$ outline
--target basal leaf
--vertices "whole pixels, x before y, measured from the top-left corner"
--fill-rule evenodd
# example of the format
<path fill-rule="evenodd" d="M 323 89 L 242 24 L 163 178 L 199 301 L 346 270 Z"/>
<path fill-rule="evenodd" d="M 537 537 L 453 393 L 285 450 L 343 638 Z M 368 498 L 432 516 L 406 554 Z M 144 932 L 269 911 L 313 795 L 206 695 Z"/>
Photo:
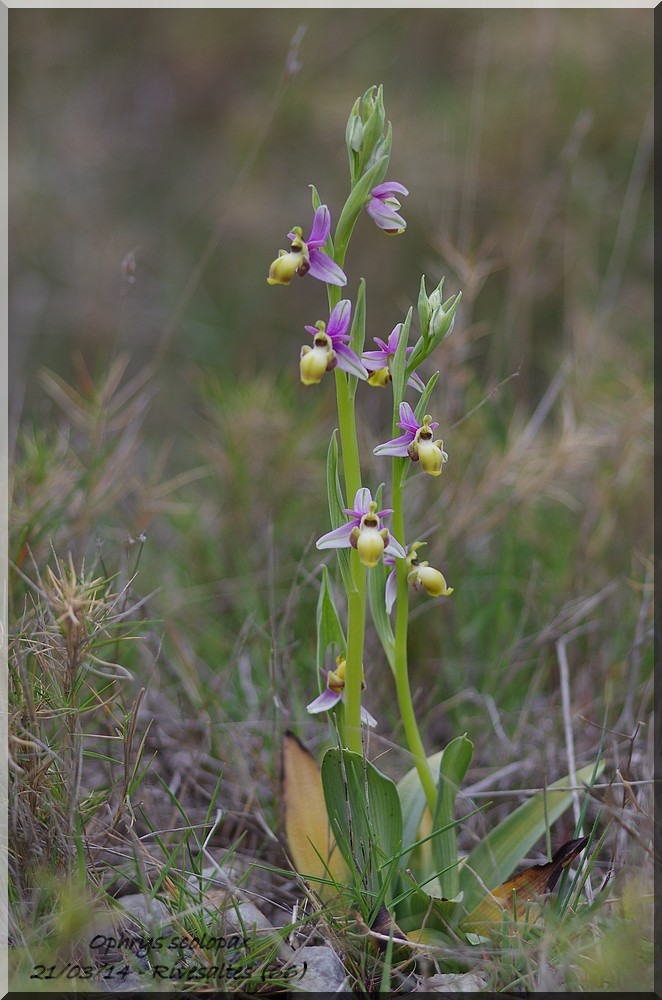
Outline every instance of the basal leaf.
<path fill-rule="evenodd" d="M 356 871 L 371 903 L 383 895 L 382 890 L 389 877 L 383 870 L 390 860 L 400 855 L 402 841 L 402 818 L 398 794 L 394 782 L 360 754 L 334 747 L 329 749 L 323 758 L 321 770 L 323 790 L 330 824 L 346 862 Z"/>
<path fill-rule="evenodd" d="M 403 823 L 403 846 L 405 850 L 415 844 L 419 837 L 419 832 L 426 807 L 426 799 L 417 770 L 414 766 L 397 784 L 397 789 L 400 800 Z M 426 759 L 433 775 L 438 773 L 443 751 L 439 751 Z M 401 863 L 403 868 L 409 864 L 408 856 L 404 854 Z M 419 873 L 424 877 L 432 872 Z"/>
<path fill-rule="evenodd" d="M 464 735 L 451 741 L 444 750 L 440 763 L 437 798 L 433 821 L 433 830 L 436 834 L 431 841 L 432 859 L 437 870 L 445 873 L 440 880 L 442 895 L 449 899 L 454 899 L 460 890 L 457 848 L 457 833 L 454 824 L 455 802 L 473 755 L 474 744 Z"/>

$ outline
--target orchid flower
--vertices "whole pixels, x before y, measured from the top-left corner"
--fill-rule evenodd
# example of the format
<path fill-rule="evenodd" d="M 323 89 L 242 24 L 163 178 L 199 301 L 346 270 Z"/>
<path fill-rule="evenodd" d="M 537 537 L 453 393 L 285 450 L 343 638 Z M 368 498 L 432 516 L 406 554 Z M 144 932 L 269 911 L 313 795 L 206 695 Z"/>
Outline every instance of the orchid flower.
<path fill-rule="evenodd" d="M 421 542 L 416 542 L 411 545 L 407 555 L 407 563 L 410 568 L 407 579 L 410 584 L 417 590 L 424 588 L 430 597 L 448 596 L 453 593 L 453 588 L 449 588 L 443 574 L 435 568 L 429 566 L 427 561 L 419 561 L 417 555 L 417 549 L 427 543 Z"/>
<path fill-rule="evenodd" d="M 406 228 L 406 221 L 397 213 L 401 206 L 397 196 L 408 196 L 408 189 L 398 182 L 386 181 L 376 186 L 370 193 L 370 199 L 365 210 L 380 228 L 389 234 L 401 234 Z"/>
<path fill-rule="evenodd" d="M 346 662 L 345 656 L 341 654 L 336 661 L 338 668 L 334 671 L 321 671 L 326 681 L 326 688 L 316 699 L 307 706 L 307 711 L 312 714 L 323 712 L 331 709 L 342 700 L 345 686 Z M 375 727 L 377 723 L 374 717 L 361 705 L 361 722 L 371 727 Z M 365 682 L 362 678 L 362 688 L 365 688 Z"/>
<path fill-rule="evenodd" d="M 361 487 L 356 493 L 353 509 L 345 509 L 344 513 L 349 517 L 349 522 L 323 535 L 315 544 L 318 549 L 353 547 L 357 550 L 362 563 L 369 568 L 374 567 L 384 553 L 401 558 L 405 558 L 405 550 L 381 523 L 382 518 L 393 513 L 389 508 L 378 512 L 369 490 Z"/>
<path fill-rule="evenodd" d="M 430 597 L 448 596 L 453 593 L 453 588 L 449 588 L 443 575 L 440 571 L 430 566 L 427 561 L 419 562 L 416 551 L 426 542 L 415 542 L 409 548 L 406 555 L 406 561 L 408 569 L 407 580 L 416 590 L 424 588 Z M 385 555 L 384 560 L 385 565 L 392 567 L 386 581 L 385 592 L 385 602 L 387 613 L 390 613 L 396 598 L 397 586 L 395 564 L 395 559 L 391 556 Z"/>
<path fill-rule="evenodd" d="M 423 471 L 433 476 L 441 475 L 443 464 L 449 459 L 443 448 L 443 440 L 433 441 L 433 430 L 438 426 L 438 422 L 432 421 L 429 415 L 424 416 L 423 424 L 419 424 L 409 403 L 401 402 L 399 409 L 400 420 L 397 425 L 405 431 L 403 435 L 377 446 L 373 450 L 375 455 L 408 456 L 413 462 L 420 461 Z"/>
<path fill-rule="evenodd" d="M 391 380 L 391 365 L 398 347 L 399 340 L 402 332 L 403 324 L 401 323 L 396 325 L 390 335 L 386 343 L 379 338 L 373 338 L 380 350 L 364 352 L 361 359 L 366 368 L 373 373 L 367 378 L 370 385 L 385 387 Z M 420 392 L 424 391 L 424 383 L 416 372 L 413 372 L 406 383 Z M 414 348 L 410 346 L 406 348 L 406 356 L 410 355 Z"/>
<path fill-rule="evenodd" d="M 301 348 L 300 368 L 301 380 L 304 385 L 318 384 L 325 372 L 337 367 L 361 379 L 367 379 L 368 372 L 356 355 L 346 344 L 350 339 L 349 328 L 351 316 L 351 304 L 349 300 L 341 300 L 334 308 L 329 318 L 328 326 L 321 320 L 314 326 L 306 326 L 305 329 L 314 336 L 314 344 L 312 348 L 306 345 Z"/>
<path fill-rule="evenodd" d="M 292 241 L 290 251 L 280 250 L 277 258 L 271 265 L 267 282 L 271 284 L 289 284 L 295 273 L 301 276 L 308 274 L 328 284 L 343 286 L 347 283 L 347 278 L 342 270 L 323 249 L 329 237 L 331 226 L 330 214 L 327 205 L 322 205 L 316 210 L 309 238 L 303 241 L 301 227 L 296 227 L 288 234 L 288 238 Z"/>

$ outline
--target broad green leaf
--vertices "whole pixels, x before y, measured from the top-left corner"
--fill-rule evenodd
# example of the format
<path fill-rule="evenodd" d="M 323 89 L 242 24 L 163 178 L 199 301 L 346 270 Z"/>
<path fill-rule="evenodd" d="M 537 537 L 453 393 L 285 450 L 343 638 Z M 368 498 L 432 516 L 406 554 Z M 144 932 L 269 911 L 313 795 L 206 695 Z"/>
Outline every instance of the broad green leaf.
<path fill-rule="evenodd" d="M 317 667 L 320 672 L 325 666 L 325 654 L 330 645 L 337 645 L 339 653 L 346 653 L 346 643 L 344 634 L 335 605 L 327 566 L 322 565 L 322 582 L 317 605 Z"/>
<path fill-rule="evenodd" d="M 496 827 L 474 848 L 463 862 L 460 872 L 460 886 L 464 893 L 464 905 L 467 912 L 471 911 L 485 895 L 485 889 L 491 889 L 503 883 L 511 874 L 522 859 L 553 822 L 571 805 L 573 793 L 569 787 L 571 778 L 565 776 L 518 807 L 515 811 Z M 604 760 L 596 765 L 590 765 L 578 771 L 576 775 L 578 782 L 592 782 L 604 768 Z"/>
<path fill-rule="evenodd" d="M 418 832 L 421 825 L 426 807 L 426 800 L 416 767 L 412 767 L 397 784 L 397 789 L 400 800 L 403 823 L 403 845 L 405 849 L 410 848 L 419 839 Z M 433 775 L 438 773 L 443 753 L 442 749 L 426 759 Z M 406 867 L 408 863 L 406 854 L 402 859 L 402 868 Z"/>
<path fill-rule="evenodd" d="M 407 932 L 407 938 L 415 944 L 447 949 L 453 943 L 452 939 L 442 931 L 426 926 Z"/>
<path fill-rule="evenodd" d="M 337 889 L 329 881 L 342 885 L 348 881 L 348 869 L 344 858 L 338 849 L 329 827 L 320 772 L 316 762 L 312 755 L 293 733 L 286 732 L 283 742 L 282 792 L 285 827 L 291 858 L 298 873 L 310 882 L 312 888 L 323 899 L 328 900 L 337 894 Z"/>
<path fill-rule="evenodd" d="M 441 878 L 441 890 L 444 897 L 454 900 L 460 889 L 457 848 L 457 833 L 454 825 L 455 799 L 460 789 L 473 755 L 474 745 L 465 734 L 450 742 L 445 749 L 440 762 L 438 789 L 432 828 L 436 835 L 431 840 L 432 857 L 436 870 L 446 872 Z"/>
<path fill-rule="evenodd" d="M 393 905 L 399 925 L 407 934 L 423 926 L 439 930 L 443 930 L 456 923 L 456 918 L 460 910 L 460 905 L 457 901 L 445 899 L 430 894 L 423 886 L 416 884 L 410 875 L 401 874 L 400 881 L 406 885 L 405 891 L 393 901 Z M 437 885 L 440 879 L 435 873 L 434 881 Z"/>
<path fill-rule="evenodd" d="M 394 782 L 360 754 L 331 747 L 323 758 L 321 769 L 322 782 L 327 811 L 332 830 L 348 865 L 354 868 L 361 880 L 364 891 L 375 899 L 380 896 L 388 877 L 382 870 L 386 864 L 400 854 L 402 842 L 402 818 L 397 790 Z"/>
<path fill-rule="evenodd" d="M 347 522 L 347 517 L 344 512 L 347 504 L 343 495 L 338 472 L 338 454 L 337 431 L 335 429 L 331 437 L 327 454 L 326 477 L 328 505 L 331 525 L 332 529 L 339 527 Z M 337 555 L 344 584 L 347 591 L 355 591 L 356 587 L 352 576 L 349 551 L 343 548 L 335 549 Z"/>

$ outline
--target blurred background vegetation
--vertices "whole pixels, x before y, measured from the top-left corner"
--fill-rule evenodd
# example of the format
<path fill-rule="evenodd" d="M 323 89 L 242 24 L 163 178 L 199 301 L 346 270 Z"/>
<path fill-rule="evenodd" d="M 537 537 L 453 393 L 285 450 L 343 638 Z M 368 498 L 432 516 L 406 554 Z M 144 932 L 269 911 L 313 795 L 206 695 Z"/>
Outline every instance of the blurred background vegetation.
<path fill-rule="evenodd" d="M 324 288 L 312 279 L 273 289 L 266 284 L 268 267 L 293 225 L 309 226 L 311 183 L 337 217 L 349 189 L 344 130 L 350 106 L 370 85 L 381 83 L 395 136 L 389 177 L 408 186 L 406 235 L 387 240 L 365 216 L 358 224 L 345 267 L 352 299 L 360 276 L 367 280 L 368 339 L 386 336 L 416 300 L 421 273 L 464 295 L 454 332 L 434 359 L 441 372 L 433 409 L 450 458 L 440 484 L 410 479 L 411 531 L 430 533 L 426 558 L 443 570 L 456 593 L 447 601 L 412 600 L 411 656 L 417 703 L 431 751 L 466 729 L 476 741 L 478 770 L 520 760 L 524 783 L 567 773 L 556 643 L 569 634 L 572 710 L 579 750 L 591 760 L 605 721 L 615 763 L 626 756 L 641 778 L 646 738 L 633 757 L 631 736 L 650 711 L 652 348 L 652 13 L 647 10 L 59 10 L 10 11 L 10 355 L 12 478 L 12 619 L 28 628 L 26 586 L 58 557 L 91 562 L 137 587 L 142 644 L 129 645 L 121 661 L 141 686 L 160 691 L 159 713 L 180 731 L 193 732 L 224 765 L 232 757 L 218 724 L 271 721 L 319 740 L 326 730 L 304 707 L 316 693 L 314 617 L 320 566 L 313 540 L 328 528 L 322 469 L 335 411 L 332 384 L 306 389 L 297 380 L 303 327 L 325 316 Z M 365 699 L 385 739 L 401 739 L 392 684 L 373 636 Z M 390 426 L 388 393 L 363 392 L 366 483 L 374 490 L 388 471 L 369 451 Z M 265 796 L 277 770 L 276 759 L 266 767 Z"/>

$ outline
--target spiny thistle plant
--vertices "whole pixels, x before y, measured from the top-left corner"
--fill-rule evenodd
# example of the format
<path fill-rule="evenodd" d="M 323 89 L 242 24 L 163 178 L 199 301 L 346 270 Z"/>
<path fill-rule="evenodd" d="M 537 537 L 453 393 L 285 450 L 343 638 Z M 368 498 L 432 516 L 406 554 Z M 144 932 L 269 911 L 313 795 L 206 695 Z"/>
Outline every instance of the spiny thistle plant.
<path fill-rule="evenodd" d="M 305 386 L 316 386 L 334 379 L 338 422 L 328 446 L 326 487 L 331 528 L 318 536 L 318 550 L 336 550 L 347 615 L 343 625 L 330 571 L 323 565 L 317 612 L 317 671 L 324 680 L 322 692 L 307 705 L 309 714 L 327 713 L 338 743 L 327 750 L 320 768 L 292 733 L 286 736 L 283 754 L 286 827 L 293 863 L 320 900 L 357 911 L 378 939 L 424 943 L 476 942 L 505 921 L 532 920 L 528 909 L 538 895 L 553 888 L 565 868 L 585 849 L 595 830 L 584 836 L 585 806 L 573 840 L 559 848 L 549 862 L 510 878 L 518 863 L 572 801 L 571 780 L 566 777 L 523 804 L 462 859 L 458 852 L 454 801 L 472 759 L 473 744 L 466 734 L 458 736 L 440 753 L 427 757 L 413 704 L 408 657 L 409 590 L 424 591 L 432 600 L 446 600 L 454 593 L 443 572 L 420 557 L 429 526 L 409 524 L 404 488 L 410 474 L 430 476 L 436 489 L 448 458 L 433 412 L 432 395 L 440 375 L 437 371 L 425 382 L 418 371 L 453 330 L 461 294 L 443 297 L 443 278 L 430 293 L 422 276 L 417 304 L 418 337 L 410 344 L 415 319 L 411 308 L 385 340 L 375 337 L 376 350 L 366 350 L 366 286 L 361 278 L 352 300 L 340 291 L 351 284 L 343 269 L 353 228 L 364 211 L 386 235 L 404 235 L 406 228 L 399 201 L 409 193 L 403 183 L 386 180 L 392 143 L 391 126 L 386 124 L 382 88 L 371 87 L 353 106 L 346 129 L 351 188 L 332 237 L 332 214 L 312 184 L 313 220 L 305 240 L 300 225 L 289 231 L 290 250 L 281 250 L 269 269 L 269 285 L 289 285 L 306 276 L 326 285 L 329 317 L 305 326 L 313 341 L 300 349 L 300 379 Z M 363 730 L 378 724 L 363 703 L 367 607 L 393 674 L 402 724 L 414 767 L 397 785 L 366 758 Z M 393 395 L 391 432 L 375 432 L 373 453 L 387 460 L 388 485 L 365 482 L 359 446 L 357 404 L 372 387 L 388 388 Z M 600 760 L 572 776 L 580 782 L 592 783 L 603 768 Z M 559 905 L 564 906 L 579 893 L 566 885 Z"/>

